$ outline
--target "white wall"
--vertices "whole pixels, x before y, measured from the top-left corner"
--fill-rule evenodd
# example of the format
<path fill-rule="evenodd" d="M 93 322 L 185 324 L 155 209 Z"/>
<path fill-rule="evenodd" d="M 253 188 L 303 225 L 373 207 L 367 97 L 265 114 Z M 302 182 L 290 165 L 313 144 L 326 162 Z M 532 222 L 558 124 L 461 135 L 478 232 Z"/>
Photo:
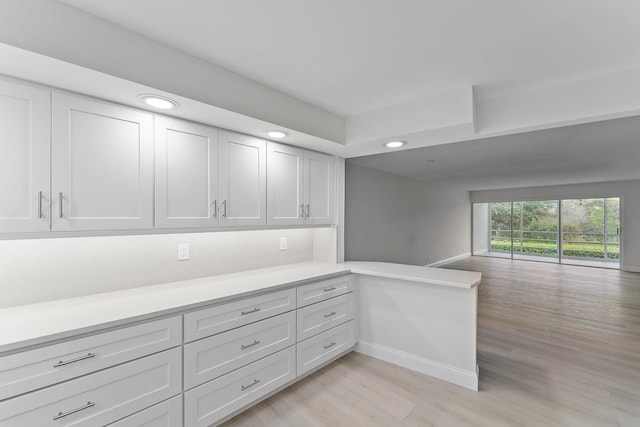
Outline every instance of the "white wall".
<path fill-rule="evenodd" d="M 345 259 L 349 261 L 377 261 L 421 265 L 425 265 L 470 252 L 470 210 L 469 193 L 459 188 L 412 179 L 398 175 L 353 165 L 347 162 L 346 170 L 345 233 Z"/>
<path fill-rule="evenodd" d="M 333 228 L 299 229 L 243 231 L 178 234 L 9 240 L 0 241 L 0 276 L 2 293 L 0 307 L 6 307 L 84 295 L 252 269 L 314 260 L 314 250 L 321 261 L 329 253 L 335 253 L 335 233 Z M 190 243 L 191 260 L 186 261 L 176 261 L 178 243 Z M 288 251 L 279 251 L 279 239 L 282 235 L 288 237 Z M 319 236 L 314 243 L 314 234 Z"/>
<path fill-rule="evenodd" d="M 621 270 L 640 272 L 640 179 L 631 181 L 623 181 L 553 186 L 479 191 L 470 192 L 471 202 L 486 202 L 539 200 L 583 198 L 621 197 L 621 246 L 622 250 L 621 263 Z"/>
<path fill-rule="evenodd" d="M 472 241 L 473 249 L 472 253 L 475 254 L 486 252 L 489 248 L 489 238 L 490 230 L 489 228 L 490 212 L 488 203 L 475 203 L 473 206 L 473 237 Z"/>

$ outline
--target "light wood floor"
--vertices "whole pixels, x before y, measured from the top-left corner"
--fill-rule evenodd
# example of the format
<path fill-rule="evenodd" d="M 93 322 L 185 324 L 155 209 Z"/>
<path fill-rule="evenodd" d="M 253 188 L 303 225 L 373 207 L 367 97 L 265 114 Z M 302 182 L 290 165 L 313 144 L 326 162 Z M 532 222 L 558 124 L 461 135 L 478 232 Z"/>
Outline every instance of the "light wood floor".
<path fill-rule="evenodd" d="M 475 392 L 355 353 L 350 354 L 229 421 L 224 426 L 278 427 L 293 426 L 493 426 L 640 426 L 640 275 L 611 270 L 477 257 L 473 257 L 444 266 L 448 268 L 482 271 L 483 279 L 479 290 L 478 355 L 480 370 L 480 392 Z"/>

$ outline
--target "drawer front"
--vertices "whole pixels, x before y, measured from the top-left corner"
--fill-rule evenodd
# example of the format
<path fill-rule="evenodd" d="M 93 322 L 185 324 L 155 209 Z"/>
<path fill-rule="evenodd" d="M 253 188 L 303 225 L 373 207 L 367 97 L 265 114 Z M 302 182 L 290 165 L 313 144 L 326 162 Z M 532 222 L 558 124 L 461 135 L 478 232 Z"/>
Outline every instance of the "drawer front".
<path fill-rule="evenodd" d="M 315 336 L 301 343 L 297 344 L 297 372 L 298 376 L 329 361 L 341 353 L 352 347 L 355 343 L 355 335 L 354 322 L 350 321 L 327 331 Z"/>
<path fill-rule="evenodd" d="M 190 427 L 199 426 L 207 426 L 220 420 L 261 397 L 293 380 L 296 376 L 296 362 L 295 345 L 202 385 L 185 393 L 185 425 Z"/>
<path fill-rule="evenodd" d="M 185 314 L 184 319 L 184 327 L 185 343 L 216 334 L 295 309 L 296 299 L 295 288 L 285 290 L 222 304 L 209 308 Z"/>
<path fill-rule="evenodd" d="M 185 389 L 189 389 L 273 353 L 295 344 L 296 340 L 296 312 L 289 312 L 201 340 L 187 344 L 184 349 L 184 379 Z"/>
<path fill-rule="evenodd" d="M 182 341 L 181 317 L 174 317 L 98 334 L 0 358 L 0 400 L 57 383 L 180 345 Z"/>
<path fill-rule="evenodd" d="M 131 362 L 5 401 L 0 403 L 0 423 L 1 427 L 50 426 L 81 426 L 92 427 L 106 425 L 180 393 L 182 388 L 181 373 L 181 348 L 175 348 Z"/>
<path fill-rule="evenodd" d="M 109 427 L 182 427 L 182 396 L 177 396 L 163 402 L 109 425 Z"/>
<path fill-rule="evenodd" d="M 351 293 L 337 297 L 297 310 L 297 340 L 301 341 L 345 322 L 354 318 L 354 301 L 353 294 Z"/>
<path fill-rule="evenodd" d="M 340 277 L 310 284 L 308 285 L 297 287 L 297 306 L 298 308 L 321 301 L 353 291 L 354 285 L 354 275 L 347 275 L 349 276 Z"/>

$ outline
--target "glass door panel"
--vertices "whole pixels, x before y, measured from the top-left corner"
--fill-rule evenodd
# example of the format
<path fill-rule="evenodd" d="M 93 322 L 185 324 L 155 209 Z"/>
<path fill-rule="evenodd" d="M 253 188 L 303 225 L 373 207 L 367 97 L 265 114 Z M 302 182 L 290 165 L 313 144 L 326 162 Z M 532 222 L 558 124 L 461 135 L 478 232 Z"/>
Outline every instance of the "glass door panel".
<path fill-rule="evenodd" d="M 620 247 L 619 242 L 619 198 L 597 198 L 593 199 L 571 199 L 562 201 L 562 263 L 585 265 L 617 267 L 619 256 Z"/>
<path fill-rule="evenodd" d="M 490 251 L 492 256 L 498 256 L 512 258 L 512 242 L 513 224 L 512 202 L 496 202 L 490 204 Z"/>
<path fill-rule="evenodd" d="M 558 200 L 547 200 L 545 201 L 532 201 L 514 202 L 513 235 L 514 258 L 541 261 L 557 262 L 559 253 L 558 246 Z"/>

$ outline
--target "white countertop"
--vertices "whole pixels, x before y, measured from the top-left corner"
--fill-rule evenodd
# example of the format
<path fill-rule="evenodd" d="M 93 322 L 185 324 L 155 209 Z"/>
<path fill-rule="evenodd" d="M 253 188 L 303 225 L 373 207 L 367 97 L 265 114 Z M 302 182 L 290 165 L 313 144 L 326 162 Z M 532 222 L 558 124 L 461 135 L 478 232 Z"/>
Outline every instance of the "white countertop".
<path fill-rule="evenodd" d="M 346 262 L 344 265 L 353 273 L 362 274 L 418 282 L 444 286 L 469 289 L 474 287 L 480 283 L 482 273 L 476 272 L 445 269 L 430 267 L 378 262 Z"/>
<path fill-rule="evenodd" d="M 351 262 L 343 264 L 308 262 L 156 285 L 8 308 L 0 310 L 0 353 L 64 338 L 159 316 L 172 314 L 206 305 L 292 286 L 315 280 L 323 279 L 350 273 L 372 275 L 438 285 L 470 289 L 480 282 L 480 273 L 396 264 L 371 262 Z"/>

